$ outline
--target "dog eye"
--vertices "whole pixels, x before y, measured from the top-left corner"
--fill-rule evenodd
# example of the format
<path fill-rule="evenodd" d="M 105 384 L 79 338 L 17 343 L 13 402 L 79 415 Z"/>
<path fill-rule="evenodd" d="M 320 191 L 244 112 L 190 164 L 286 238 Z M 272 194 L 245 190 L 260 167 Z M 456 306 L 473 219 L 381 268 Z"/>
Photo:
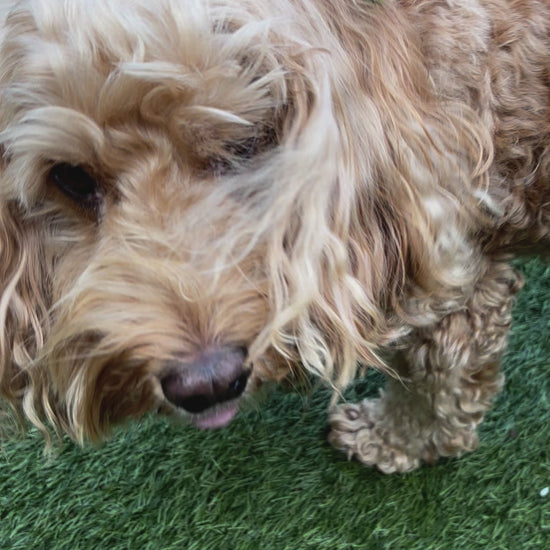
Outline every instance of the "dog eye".
<path fill-rule="evenodd" d="M 102 198 L 101 189 L 96 179 L 87 170 L 80 166 L 67 163 L 60 163 L 55 165 L 50 169 L 49 176 L 54 185 L 68 197 L 79 205 L 89 209 L 97 208 Z"/>
<path fill-rule="evenodd" d="M 207 160 L 206 167 L 209 171 L 221 175 L 245 167 L 259 156 L 275 146 L 277 142 L 276 134 L 274 129 L 263 129 L 259 133 L 244 140 L 226 144 L 224 154 L 211 157 Z"/>

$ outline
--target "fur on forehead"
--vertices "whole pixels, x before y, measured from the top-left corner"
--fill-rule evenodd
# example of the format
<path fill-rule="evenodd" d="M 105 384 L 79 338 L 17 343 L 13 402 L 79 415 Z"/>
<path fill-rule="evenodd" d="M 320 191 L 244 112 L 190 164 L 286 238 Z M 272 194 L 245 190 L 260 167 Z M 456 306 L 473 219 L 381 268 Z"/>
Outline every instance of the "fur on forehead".
<path fill-rule="evenodd" d="M 56 98 L 60 105 L 73 108 L 91 116 L 100 123 L 125 119 L 130 111 L 138 109 L 140 114 L 151 115 L 163 105 L 163 109 L 187 108 L 187 116 L 208 118 L 227 123 L 252 124 L 265 115 L 265 110 L 287 102 L 289 73 L 304 72 L 296 60 L 316 45 L 303 42 L 292 21 L 297 11 L 286 1 L 274 2 L 270 13 L 244 6 L 228 6 L 221 2 L 203 2 L 195 0 L 161 0 L 151 7 L 144 1 L 99 2 L 89 3 L 78 0 L 69 4 L 34 1 L 31 10 L 24 1 L 10 14 L 3 53 L 4 73 L 10 81 L 21 84 L 11 92 L 17 96 L 10 101 L 10 93 L 4 96 L 4 117 L 14 118 L 9 108 L 17 109 L 52 105 Z M 35 86 L 23 89 L 30 78 Z"/>
<path fill-rule="evenodd" d="M 0 115 L 1 141 L 20 188 L 28 192 L 20 199 L 24 203 L 35 194 L 32 189 L 47 167 L 43 160 L 108 168 L 109 158 L 121 159 L 108 153 L 116 144 L 106 138 L 105 129 L 121 128 L 119 135 L 135 141 L 120 146 L 133 152 L 153 138 L 155 129 L 172 143 L 171 150 L 199 159 L 199 163 L 231 156 L 235 147 L 250 140 L 280 142 L 282 136 L 295 147 L 295 139 L 311 121 L 312 104 L 324 103 L 328 107 L 327 80 L 317 76 L 326 72 L 327 51 L 319 49 L 321 29 L 308 28 L 308 43 L 298 28 L 306 19 L 299 17 L 299 8 L 286 0 L 278 0 L 268 5 L 245 2 L 238 4 L 221 1 L 161 0 L 152 7 L 146 1 L 94 2 L 74 1 L 69 6 L 36 0 L 20 3 L 9 17 L 2 50 L 2 111 Z M 317 148 L 318 139 L 328 140 L 326 131 L 309 144 Z M 22 186 L 20 181 L 29 181 L 29 186 Z"/>

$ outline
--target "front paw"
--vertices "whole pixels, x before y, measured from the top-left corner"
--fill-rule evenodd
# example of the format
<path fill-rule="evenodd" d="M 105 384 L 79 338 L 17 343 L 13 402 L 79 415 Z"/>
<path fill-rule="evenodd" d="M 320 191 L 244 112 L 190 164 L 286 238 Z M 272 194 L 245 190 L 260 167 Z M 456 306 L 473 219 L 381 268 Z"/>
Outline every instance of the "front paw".
<path fill-rule="evenodd" d="M 358 404 L 345 404 L 339 405 L 332 409 L 329 415 L 331 430 L 328 441 L 337 449 L 345 453 L 349 459 L 355 458 L 367 466 L 374 467 L 385 473 L 406 472 L 416 469 L 420 463 L 419 457 L 409 455 L 403 441 L 393 433 L 381 413 L 381 399 L 365 400 Z"/>

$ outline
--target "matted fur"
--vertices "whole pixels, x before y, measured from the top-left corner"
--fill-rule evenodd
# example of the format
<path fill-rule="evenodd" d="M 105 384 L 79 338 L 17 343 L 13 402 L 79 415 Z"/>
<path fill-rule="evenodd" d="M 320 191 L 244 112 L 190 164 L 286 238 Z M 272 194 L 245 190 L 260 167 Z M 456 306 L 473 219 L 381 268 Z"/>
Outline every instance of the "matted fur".
<path fill-rule="evenodd" d="M 337 407 L 331 412 L 334 445 L 387 472 L 409 470 L 424 461 L 474 448 L 475 429 L 500 385 L 498 370 L 519 278 L 506 263 L 514 251 L 547 245 L 550 226 L 549 159 L 550 6 L 543 0 L 382 1 L 338 0 L 70 0 L 23 0 L 6 3 L 0 50 L 0 142 L 3 152 L 0 192 L 0 389 L 9 402 L 42 429 L 49 424 L 79 441 L 103 439 L 113 425 L 156 408 L 185 416 L 165 399 L 159 380 L 172 360 L 185 361 L 208 349 L 232 345 L 245 346 L 252 371 L 243 400 L 265 382 L 316 375 L 340 391 L 363 365 L 383 370 L 396 379 L 379 400 Z M 51 170 L 61 163 L 81 167 L 97 181 L 102 195 L 94 211 L 80 207 L 52 183 Z"/>

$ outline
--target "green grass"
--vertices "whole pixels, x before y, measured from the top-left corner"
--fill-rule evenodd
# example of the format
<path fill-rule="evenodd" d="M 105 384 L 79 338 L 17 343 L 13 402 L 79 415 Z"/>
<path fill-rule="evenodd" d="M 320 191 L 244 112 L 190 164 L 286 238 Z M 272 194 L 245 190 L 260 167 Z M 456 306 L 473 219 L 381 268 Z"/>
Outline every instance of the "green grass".
<path fill-rule="evenodd" d="M 177 426 L 160 418 L 149 418 L 122 431 L 100 449 L 80 449 L 67 442 L 56 459 L 44 459 L 42 437 L 33 431 L 24 439 L 6 443 L 0 451 L 0 549 L 132 550 L 137 549 L 233 550 L 469 549 L 550 549 L 550 496 L 542 498 L 539 491 L 550 484 L 550 268 L 534 259 L 521 265 L 529 280 L 518 301 L 509 352 L 504 360 L 507 384 L 481 429 L 481 446 L 476 452 L 457 460 L 446 460 L 408 475 L 386 476 L 346 460 L 325 443 L 325 410 L 329 396 L 325 391 L 316 391 L 310 400 L 295 394 L 273 393 L 260 411 L 247 412 L 225 431 L 205 433 Z M 374 381 L 360 382 L 357 389 L 373 391 Z"/>

